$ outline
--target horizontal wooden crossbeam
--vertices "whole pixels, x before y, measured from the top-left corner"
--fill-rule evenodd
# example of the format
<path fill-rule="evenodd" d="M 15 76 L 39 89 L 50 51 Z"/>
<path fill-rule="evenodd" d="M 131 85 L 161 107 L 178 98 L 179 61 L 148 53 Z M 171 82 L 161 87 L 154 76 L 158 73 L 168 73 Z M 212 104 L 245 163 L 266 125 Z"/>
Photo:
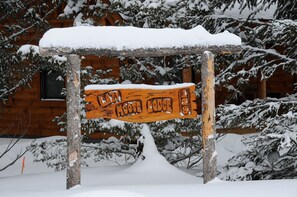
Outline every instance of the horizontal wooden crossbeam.
<path fill-rule="evenodd" d="M 160 57 L 164 56 L 185 55 L 191 55 L 196 54 L 201 55 L 205 51 L 209 51 L 215 54 L 229 54 L 238 53 L 242 50 L 241 46 L 237 45 L 226 45 L 222 46 L 200 46 L 194 47 L 172 48 L 143 48 L 131 50 L 131 49 L 127 50 L 105 49 L 88 48 L 84 48 L 78 49 L 65 47 L 65 48 L 60 47 L 40 48 L 40 53 L 45 56 L 58 55 L 65 55 L 69 54 L 86 55 L 107 56 L 116 57 L 120 56 L 127 57 Z"/>

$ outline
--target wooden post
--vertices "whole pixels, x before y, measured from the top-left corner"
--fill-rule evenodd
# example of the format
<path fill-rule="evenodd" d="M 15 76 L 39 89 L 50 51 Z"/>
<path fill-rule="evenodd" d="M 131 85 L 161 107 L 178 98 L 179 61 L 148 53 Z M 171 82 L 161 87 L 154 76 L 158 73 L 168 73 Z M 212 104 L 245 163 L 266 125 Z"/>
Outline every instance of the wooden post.
<path fill-rule="evenodd" d="M 203 182 L 206 183 L 210 181 L 216 177 L 217 173 L 217 169 L 216 165 L 217 161 L 217 155 L 215 147 L 215 105 L 214 82 L 214 56 L 211 52 L 207 51 L 202 54 L 202 66 L 201 70 L 202 84 L 202 122 L 203 144 Z"/>
<path fill-rule="evenodd" d="M 67 185 L 66 188 L 69 189 L 75 186 L 80 185 L 81 177 L 80 173 L 80 169 L 81 145 L 80 146 L 81 140 L 81 135 L 80 104 L 80 65 L 81 61 L 79 56 L 74 54 L 67 55 L 67 71 L 66 75 L 67 83 L 66 87 L 67 89 L 67 173 L 66 177 L 67 181 Z"/>
<path fill-rule="evenodd" d="M 260 80 L 258 86 L 258 98 L 263 99 L 265 99 L 267 97 L 266 84 L 266 80 L 264 79 L 262 80 Z"/>
<path fill-rule="evenodd" d="M 183 76 L 183 82 L 186 83 L 191 83 L 192 81 L 192 67 L 190 66 L 191 67 L 184 68 L 182 72 Z"/>

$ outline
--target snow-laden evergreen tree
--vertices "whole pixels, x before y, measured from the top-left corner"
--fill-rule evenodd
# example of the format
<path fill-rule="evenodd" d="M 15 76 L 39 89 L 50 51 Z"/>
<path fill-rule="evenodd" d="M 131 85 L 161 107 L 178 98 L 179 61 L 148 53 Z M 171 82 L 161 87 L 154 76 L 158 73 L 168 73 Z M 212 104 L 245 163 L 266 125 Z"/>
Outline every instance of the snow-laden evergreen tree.
<path fill-rule="evenodd" d="M 228 180 L 249 180 L 270 179 L 297 178 L 296 164 L 297 165 L 296 153 L 297 147 L 297 94 L 293 94 L 289 96 L 279 99 L 269 98 L 265 100 L 261 100 L 247 101 L 238 106 L 234 105 L 221 106 L 218 110 L 221 115 L 220 123 L 228 127 L 237 126 L 244 128 L 248 128 L 252 127 L 262 131 L 260 133 L 247 138 L 243 142 L 249 148 L 230 159 L 222 174 L 222 177 Z"/>
<path fill-rule="evenodd" d="M 28 85 L 31 80 L 32 80 L 33 76 L 43 68 L 60 69 L 59 60 L 51 58 L 41 58 L 38 54 L 38 49 L 33 47 L 25 52 L 23 50 L 19 52 L 20 46 L 20 42 L 30 35 L 30 33 L 35 32 L 35 37 L 49 28 L 48 17 L 59 7 L 62 2 L 62 0 L 51 1 L 43 0 L 37 2 L 33 0 L 20 0 L 16 1 L 4 0 L 0 2 L 0 25 L 1 23 L 0 39 L 0 100 L 3 101 L 20 87 Z M 29 42 L 33 42 L 30 39 Z"/>
<path fill-rule="evenodd" d="M 291 178 L 296 178 L 296 135 L 297 130 L 296 97 L 296 89 L 292 92 L 288 92 L 287 96 L 279 99 L 273 98 L 269 98 L 261 100 L 247 101 L 237 106 L 225 104 L 219 107 L 218 112 L 219 123 L 221 127 L 230 128 L 234 127 L 249 128 L 255 128 L 261 132 L 251 138 L 247 138 L 243 141 L 249 148 L 231 159 L 221 177 L 231 180 L 270 179 Z M 228 84 L 229 80 L 237 79 L 237 87 L 228 85 L 229 90 L 235 90 L 233 96 L 237 96 L 241 94 L 239 87 L 243 87 L 248 84 L 250 79 L 260 76 L 262 80 L 268 79 L 276 73 L 276 71 L 283 70 L 292 75 L 296 75 L 297 70 L 296 59 L 296 30 L 296 13 L 297 6 L 295 2 L 291 1 L 282 2 L 280 1 L 263 1 L 266 5 L 262 7 L 276 6 L 273 19 L 267 20 L 248 20 L 249 25 L 244 26 L 239 22 L 237 27 L 244 28 L 244 32 L 240 34 L 246 43 L 240 60 L 231 64 L 219 74 L 217 80 L 219 84 Z M 245 6 L 256 6 L 251 3 Z M 291 13 L 292 9 L 296 11 Z"/>
<path fill-rule="evenodd" d="M 244 97 L 243 88 L 256 78 L 267 80 L 281 69 L 292 75 L 296 74 L 296 21 L 297 5 L 296 1 L 264 0 L 213 0 L 191 0 L 187 1 L 181 0 L 112 0 L 108 1 L 100 0 L 89 1 L 85 0 L 68 0 L 64 12 L 60 17 L 73 17 L 76 25 L 98 25 L 103 17 L 112 18 L 117 25 L 131 25 L 146 28 L 183 28 L 188 29 L 199 25 L 203 26 L 212 33 L 218 33 L 227 30 L 240 36 L 244 43 L 242 54 L 227 56 L 216 55 L 216 88 L 228 92 L 224 105 L 220 106 L 217 111 L 218 126 L 223 128 L 240 127 L 254 127 L 263 132 L 251 141 L 246 141 L 251 147 L 250 152 L 259 153 L 254 156 L 246 152 L 232 159 L 228 169 L 234 174 L 228 179 L 233 179 L 243 166 L 249 166 L 249 172 L 240 179 L 257 178 L 275 178 L 292 177 L 292 174 L 286 173 L 295 165 L 296 157 L 293 153 L 295 147 L 296 121 L 296 95 L 291 91 L 286 98 L 276 99 L 265 99 L 245 102 L 238 106 L 230 105 L 229 103 Z M 151 124 L 153 134 L 160 151 L 172 163 L 177 163 L 181 161 L 188 161 L 187 166 L 192 167 L 199 161 L 201 145 L 199 118 L 192 120 L 177 120 L 163 121 Z M 121 72 L 121 81 L 136 83 L 150 82 L 156 84 L 170 84 L 181 82 L 181 70 L 191 65 L 199 75 L 200 61 L 199 56 L 175 56 L 177 57 L 151 58 L 140 59 L 136 58 L 126 59 L 120 58 L 122 63 Z M 87 131 L 92 132 L 98 130 L 116 133 L 122 136 L 127 136 L 128 141 L 135 141 L 134 137 L 138 132 L 138 125 L 125 123 L 124 126 L 100 119 L 89 121 L 83 120 L 83 128 Z M 22 24 L 10 26 L 0 34 L 3 45 L 1 49 L 1 73 L 10 73 L 10 61 L 18 60 L 10 50 L 17 48 L 13 43 L 4 40 L 13 40 L 15 35 L 31 25 Z M 27 17 L 36 19 L 40 22 L 31 24 L 43 24 L 44 18 L 38 15 L 35 7 L 31 9 L 24 9 Z M 100 79 L 100 74 L 89 78 L 87 83 L 103 82 L 114 83 L 114 81 Z M 12 1 L 3 1 L 1 5 L 6 11 L 1 19 L 17 10 L 5 8 Z M 11 89 L 6 77 L 1 77 L 1 89 L 6 92 Z M 273 163 L 273 170 L 268 171 L 266 165 L 267 161 Z M 126 144 L 127 140 L 121 140 L 119 147 Z M 199 97 L 200 83 L 197 83 L 197 93 Z M 63 117 L 58 120 L 59 124 L 64 124 Z M 252 173 L 258 166 L 262 166 L 256 173 Z M 275 171 L 282 172 L 283 176 L 274 174 Z M 85 76 L 91 72 L 83 71 Z M 28 80 L 24 80 L 22 84 L 26 84 Z M 238 157 L 243 159 L 240 163 Z M 108 20 L 104 24 L 109 25 Z M 18 5 L 16 7 L 25 8 Z M 193 155 L 196 159 L 192 160 Z"/>

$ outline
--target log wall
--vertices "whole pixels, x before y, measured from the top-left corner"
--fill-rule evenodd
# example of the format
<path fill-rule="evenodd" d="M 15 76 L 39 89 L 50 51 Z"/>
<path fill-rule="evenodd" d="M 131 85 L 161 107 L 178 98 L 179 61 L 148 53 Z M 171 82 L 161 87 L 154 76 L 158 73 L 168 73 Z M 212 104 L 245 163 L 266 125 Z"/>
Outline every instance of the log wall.
<path fill-rule="evenodd" d="M 37 73 L 30 84 L 31 88 L 27 87 L 23 87 L 17 90 L 13 95 L 9 96 L 7 103 L 0 106 L 0 136 L 4 137 L 25 135 L 27 137 L 40 137 L 58 135 L 66 135 L 66 132 L 60 132 L 60 127 L 52 120 L 57 116 L 61 116 L 66 110 L 66 104 L 65 100 L 60 101 L 48 100 L 41 100 L 41 74 Z M 91 66 L 95 69 L 107 70 L 112 68 L 113 70 L 108 77 L 119 78 L 119 60 L 116 58 L 89 56 L 85 56 L 82 61 L 82 66 Z M 26 34 L 15 42 L 17 45 L 29 44 L 38 45 L 40 39 L 45 32 L 34 29 L 30 29 Z M 54 13 L 50 15 L 48 20 L 51 28 L 58 27 L 68 27 L 73 26 L 73 19 L 57 19 L 60 13 L 62 13 L 65 5 L 62 5 L 60 9 L 59 7 Z M 120 20 L 119 14 L 108 14 L 105 18 L 98 19 L 98 24 L 105 25 L 114 25 L 116 21 Z M 95 137 L 109 137 L 109 135 L 102 134 L 96 134 Z M 4 26 L 1 24 L 0 28 Z M 9 23 L 14 21 L 8 21 Z"/>
<path fill-rule="evenodd" d="M 52 121 L 56 116 L 61 116 L 66 110 L 66 101 L 41 100 L 41 87 L 40 80 L 41 74 L 37 73 L 30 84 L 31 88 L 25 87 L 21 88 L 14 94 L 10 96 L 7 103 L 2 109 L 0 116 L 0 133 L 8 136 L 19 135 L 25 134 L 28 137 L 39 137 L 57 135 L 67 135 L 58 131 L 60 127 L 56 123 Z M 90 57 L 82 61 L 83 66 L 93 66 L 94 68 L 106 70 L 112 68 L 113 70 L 111 76 L 118 78 L 119 72 L 119 63 L 117 59 L 114 59 L 102 57 Z"/>

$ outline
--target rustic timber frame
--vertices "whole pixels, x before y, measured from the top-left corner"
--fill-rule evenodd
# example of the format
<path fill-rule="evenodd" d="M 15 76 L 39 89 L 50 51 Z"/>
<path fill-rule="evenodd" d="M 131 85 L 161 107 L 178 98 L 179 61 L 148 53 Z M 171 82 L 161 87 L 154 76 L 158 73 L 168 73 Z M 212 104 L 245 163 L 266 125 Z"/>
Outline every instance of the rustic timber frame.
<path fill-rule="evenodd" d="M 77 54 L 81 56 L 86 55 L 105 56 L 116 57 L 120 56 L 127 57 L 161 57 L 165 56 L 184 55 L 198 54 L 202 54 L 206 51 L 209 51 L 215 54 L 228 54 L 237 53 L 241 50 L 241 46 L 236 45 L 232 45 L 216 46 L 210 45 L 212 46 L 204 46 L 188 47 L 162 48 L 144 48 L 132 50 L 120 50 L 112 49 L 114 50 L 108 48 L 106 49 L 86 48 L 74 49 L 66 47 L 64 48 L 56 47 L 44 48 L 40 48 L 40 53 L 47 56 L 54 55 L 60 55 Z"/>
<path fill-rule="evenodd" d="M 224 54 L 239 53 L 241 50 L 241 45 L 205 45 L 196 45 L 198 46 L 184 47 L 158 48 L 146 48 L 122 50 L 106 48 L 86 48 L 84 47 L 77 49 L 66 47 L 40 47 L 40 52 L 42 56 L 61 55 L 65 55 L 67 58 L 67 110 L 67 145 L 68 149 L 67 162 L 67 189 L 80 185 L 81 181 L 80 168 L 80 151 L 81 147 L 80 142 L 81 138 L 80 105 L 80 57 L 85 55 L 108 56 L 141 57 L 154 57 L 180 55 L 189 55 L 194 54 L 202 56 L 202 122 L 203 144 L 203 182 L 206 183 L 215 178 L 217 174 L 216 159 L 217 154 L 215 147 L 215 113 L 214 80 L 214 57 L 213 53 L 218 54 Z"/>

